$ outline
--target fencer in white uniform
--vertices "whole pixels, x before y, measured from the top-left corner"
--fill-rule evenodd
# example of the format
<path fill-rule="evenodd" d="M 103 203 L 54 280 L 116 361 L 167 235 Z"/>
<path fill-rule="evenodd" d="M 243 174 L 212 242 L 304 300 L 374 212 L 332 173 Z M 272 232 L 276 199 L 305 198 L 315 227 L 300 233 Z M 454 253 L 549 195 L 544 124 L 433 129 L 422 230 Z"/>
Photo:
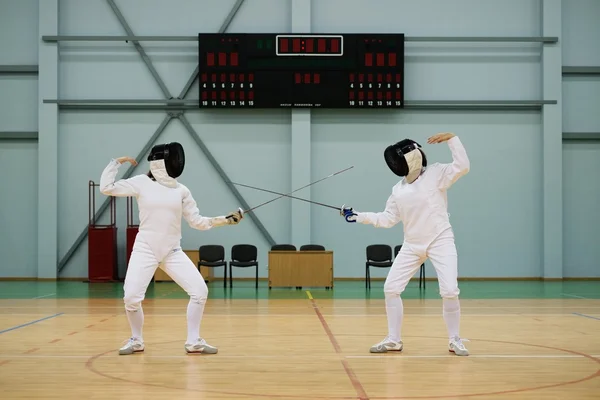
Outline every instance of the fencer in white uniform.
<path fill-rule="evenodd" d="M 150 165 L 150 173 L 115 181 L 119 166 L 124 162 L 137 163 L 134 159 L 123 157 L 111 160 L 102 173 L 100 183 L 100 192 L 106 195 L 123 197 L 132 195 L 136 198 L 139 210 L 139 228 L 130 258 L 124 284 L 124 300 L 126 313 L 131 329 L 131 337 L 119 351 L 120 355 L 125 355 L 143 351 L 145 347 L 142 331 L 144 316 L 142 305 L 147 288 L 159 265 L 190 297 L 187 309 L 187 339 L 184 346 L 186 353 L 217 353 L 217 348 L 208 344 L 200 335 L 200 326 L 208 293 L 208 288 L 198 269 L 182 250 L 180 245 L 182 216 L 191 227 L 200 230 L 208 230 L 215 227 L 237 224 L 243 217 L 243 211 L 239 209 L 227 216 L 207 217 L 200 215 L 196 202 L 188 188 L 175 179 L 181 175 L 185 162 L 183 147 L 177 141 L 167 144 L 154 146 L 148 158 Z"/>
<path fill-rule="evenodd" d="M 402 350 L 401 327 L 403 316 L 403 304 L 400 296 L 411 278 L 426 259 L 430 259 L 438 276 L 440 294 L 443 300 L 443 314 L 449 337 L 449 352 L 466 357 L 469 353 L 459 335 L 460 315 L 459 291 L 457 277 L 457 252 L 447 207 L 447 190 L 461 177 L 469 172 L 470 164 L 466 151 L 458 137 L 451 133 L 440 133 L 429 138 L 427 143 L 439 143 L 447 141 L 452 154 L 453 161 L 447 164 L 437 163 L 428 166 L 426 157 L 419 144 L 408 138 L 386 148 L 384 156 L 389 168 L 397 175 L 403 177 L 393 188 L 383 212 L 357 212 L 350 207 L 342 206 L 342 214 L 348 222 L 355 222 L 372 225 L 379 228 L 390 228 L 402 221 L 404 228 L 404 240 L 400 251 L 394 260 L 384 285 L 385 302 L 388 325 L 388 334 L 385 339 L 371 347 L 370 352 L 377 353 Z"/>

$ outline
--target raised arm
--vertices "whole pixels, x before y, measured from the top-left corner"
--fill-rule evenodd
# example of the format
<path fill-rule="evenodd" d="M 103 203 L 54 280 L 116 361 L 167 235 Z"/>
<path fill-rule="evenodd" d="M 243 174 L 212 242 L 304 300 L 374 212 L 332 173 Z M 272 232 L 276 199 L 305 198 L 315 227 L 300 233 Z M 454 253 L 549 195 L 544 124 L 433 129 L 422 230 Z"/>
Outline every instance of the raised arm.
<path fill-rule="evenodd" d="M 438 186 L 443 189 L 448 189 L 460 178 L 468 173 L 470 169 L 470 162 L 466 151 L 460 139 L 456 136 L 452 136 L 447 142 L 451 152 L 453 162 L 446 164 L 439 164 L 438 181 Z"/>
<path fill-rule="evenodd" d="M 356 212 L 351 208 L 342 207 L 342 213 L 348 222 L 356 222 L 364 224 L 369 224 L 374 226 L 377 228 L 390 228 L 399 223 L 401 219 L 393 194 L 387 199 L 384 211 L 380 212 Z"/>
<path fill-rule="evenodd" d="M 120 159 L 112 159 L 102 173 L 100 181 L 100 191 L 103 195 L 120 197 L 135 196 L 139 195 L 139 187 L 136 183 L 137 177 L 126 179 L 122 179 L 115 182 L 115 178 L 117 174 L 118 169 L 121 165 Z M 127 161 L 135 163 L 135 160 L 127 159 L 122 161 Z"/>
<path fill-rule="evenodd" d="M 184 218 L 189 225 L 191 227 L 198 230 L 208 230 L 220 226 L 236 224 L 243 218 L 243 213 L 239 210 L 227 216 L 207 217 L 200 215 L 196 202 L 188 188 L 182 185 L 184 191 L 182 201 L 182 207 L 183 205 L 182 213 Z"/>

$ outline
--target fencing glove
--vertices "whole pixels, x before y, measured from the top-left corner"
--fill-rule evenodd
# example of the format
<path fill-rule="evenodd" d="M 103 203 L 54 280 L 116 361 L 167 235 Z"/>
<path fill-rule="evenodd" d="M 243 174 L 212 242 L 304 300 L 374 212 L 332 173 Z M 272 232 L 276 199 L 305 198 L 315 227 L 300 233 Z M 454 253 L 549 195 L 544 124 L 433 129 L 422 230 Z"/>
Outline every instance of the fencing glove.
<path fill-rule="evenodd" d="M 352 223 L 356 222 L 357 215 L 351 207 L 347 207 L 343 205 L 340 210 L 340 214 L 344 217 L 346 221 Z"/>
<path fill-rule="evenodd" d="M 244 213 L 242 208 L 238 208 L 238 210 L 228 215 L 227 214 L 226 221 L 227 219 L 227 224 L 232 225 L 238 224 L 243 218 L 243 213 Z"/>

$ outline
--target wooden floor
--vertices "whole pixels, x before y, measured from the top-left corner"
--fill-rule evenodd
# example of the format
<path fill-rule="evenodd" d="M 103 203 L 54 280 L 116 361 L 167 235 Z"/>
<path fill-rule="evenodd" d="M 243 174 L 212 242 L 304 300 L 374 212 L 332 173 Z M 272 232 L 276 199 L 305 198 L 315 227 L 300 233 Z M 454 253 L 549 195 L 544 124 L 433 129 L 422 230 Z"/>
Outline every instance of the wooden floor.
<path fill-rule="evenodd" d="M 128 336 L 129 330 L 121 299 L 0 299 L 0 399 L 390 399 L 600 399 L 600 299 L 507 299 L 463 300 L 461 333 L 469 340 L 470 357 L 458 357 L 448 354 L 446 332 L 441 313 L 441 301 L 433 299 L 406 299 L 403 335 L 405 350 L 400 354 L 372 355 L 368 347 L 384 338 L 387 329 L 383 299 L 313 299 L 309 291 L 304 299 L 210 299 L 202 325 L 202 334 L 210 343 L 220 347 L 217 355 L 186 355 L 183 346 L 186 335 L 185 314 L 187 301 L 183 299 L 151 299 L 144 302 L 146 352 L 130 356 L 119 356 L 116 351 Z"/>

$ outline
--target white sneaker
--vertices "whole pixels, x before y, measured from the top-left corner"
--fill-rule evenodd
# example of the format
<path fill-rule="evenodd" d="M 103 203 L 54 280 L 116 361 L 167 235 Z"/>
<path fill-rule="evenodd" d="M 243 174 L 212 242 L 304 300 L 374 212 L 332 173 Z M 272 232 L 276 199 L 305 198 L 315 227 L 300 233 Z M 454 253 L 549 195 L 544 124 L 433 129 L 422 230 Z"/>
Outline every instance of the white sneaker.
<path fill-rule="evenodd" d="M 464 347 L 463 341 L 468 341 L 468 339 L 462 339 L 458 337 L 455 337 L 449 341 L 449 351 L 453 353 L 458 356 L 468 356 L 469 352 L 465 346 Z"/>
<path fill-rule="evenodd" d="M 397 342 L 387 337 L 385 339 L 370 348 L 370 353 L 385 353 L 389 351 L 402 351 L 403 347 L 403 342 L 401 341 Z"/>
<path fill-rule="evenodd" d="M 144 343 L 144 342 L 137 338 L 132 337 L 126 341 L 124 346 L 119 349 L 119 355 L 129 355 L 138 352 L 143 352 L 145 348 Z"/>
<path fill-rule="evenodd" d="M 195 342 L 190 344 L 188 343 L 185 344 L 185 349 L 187 353 L 196 353 L 215 354 L 219 351 L 217 348 L 208 344 L 204 339 L 200 338 Z"/>

